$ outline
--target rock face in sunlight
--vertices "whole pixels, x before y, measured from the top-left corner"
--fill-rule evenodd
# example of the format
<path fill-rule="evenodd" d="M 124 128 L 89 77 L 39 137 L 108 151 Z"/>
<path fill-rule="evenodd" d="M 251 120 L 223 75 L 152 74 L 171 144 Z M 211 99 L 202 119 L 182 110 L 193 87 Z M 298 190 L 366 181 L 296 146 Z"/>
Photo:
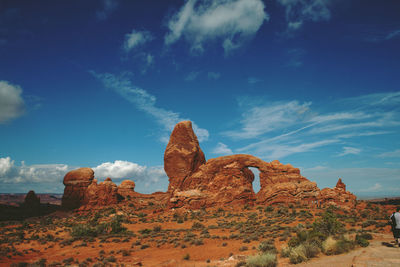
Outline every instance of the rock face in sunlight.
<path fill-rule="evenodd" d="M 135 183 L 133 181 L 129 180 L 124 180 L 117 188 L 117 190 L 118 194 L 122 196 L 123 198 L 127 198 L 128 196 L 133 197 L 135 194 L 135 190 L 134 192 L 135 187 Z"/>
<path fill-rule="evenodd" d="M 183 207 L 196 208 L 247 203 L 265 205 L 279 203 L 293 203 L 330 205 L 331 204 L 347 207 L 354 206 L 356 197 L 346 190 L 345 184 L 339 179 L 335 188 L 327 188 L 321 191 L 315 183 L 302 176 L 299 169 L 289 164 L 285 165 L 276 160 L 269 163 L 253 156 L 240 154 L 215 158 L 205 162 L 204 155 L 189 122 L 185 121 L 177 124 L 171 135 L 170 141 L 166 149 L 164 157 L 164 164 L 166 172 L 170 179 L 170 183 L 168 192 L 170 196 L 168 206 L 172 208 Z M 254 176 L 248 167 L 256 167 L 260 172 L 260 191 L 255 195 L 252 185 Z"/>
<path fill-rule="evenodd" d="M 338 206 L 349 209 L 354 208 L 356 204 L 356 196 L 350 192 L 346 190 L 346 186 L 342 181 L 340 177 L 337 183 L 335 188 L 325 188 L 321 190 L 318 198 L 320 203 L 323 205 L 329 205 Z"/>
<path fill-rule="evenodd" d="M 285 203 L 311 203 L 316 201 L 319 194 L 319 189 L 315 183 L 300 175 L 300 170 L 289 164 L 284 165 L 276 160 L 266 164 L 268 167 L 260 171 L 260 190 L 257 194 L 257 203 L 262 204 Z"/>
<path fill-rule="evenodd" d="M 85 197 L 83 203 L 86 207 L 92 209 L 101 208 L 104 206 L 110 205 L 118 203 L 118 195 L 117 188 L 116 184 L 112 182 L 111 178 L 107 178 L 106 180 L 97 184 L 97 180 L 95 178 L 87 189 L 85 193 Z"/>
<path fill-rule="evenodd" d="M 65 186 L 64 193 L 62 199 L 62 207 L 66 209 L 73 209 L 78 208 L 83 205 L 86 191 L 88 187 L 92 182 L 94 178 L 94 171 L 90 168 L 78 168 L 80 169 L 73 170 L 67 173 L 64 177 L 63 182 Z"/>
<path fill-rule="evenodd" d="M 185 179 L 187 177 L 197 170 L 199 167 L 205 163 L 205 156 L 199 145 L 197 137 L 192 128 L 192 123 L 189 121 L 182 121 L 175 126 L 172 133 L 164 154 L 164 168 L 166 173 L 169 178 L 169 183 L 168 192 L 173 192 L 181 187 L 182 183 Z"/>
<path fill-rule="evenodd" d="M 300 174 L 300 170 L 289 165 L 284 165 L 277 161 L 269 163 L 250 155 L 234 155 L 215 158 L 204 162 L 204 156 L 189 122 L 181 122 L 175 127 L 165 153 L 165 170 L 170 179 L 169 192 L 170 196 L 169 207 L 181 207 L 186 206 L 194 208 L 208 207 L 218 205 L 253 203 L 257 202 L 261 204 L 308 202 L 316 201 L 319 194 L 319 188 Z M 253 192 L 252 183 L 255 177 L 248 167 L 257 167 L 260 172 L 260 182 L 261 188 L 257 195 Z M 189 144 L 183 144 L 189 140 Z M 179 155 L 174 157 L 170 155 Z"/>

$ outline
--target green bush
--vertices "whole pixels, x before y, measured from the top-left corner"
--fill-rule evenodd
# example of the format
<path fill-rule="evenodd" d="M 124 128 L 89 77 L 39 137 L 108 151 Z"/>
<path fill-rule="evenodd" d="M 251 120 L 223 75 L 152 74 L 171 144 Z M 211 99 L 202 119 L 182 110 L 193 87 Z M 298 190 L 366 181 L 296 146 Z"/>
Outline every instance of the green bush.
<path fill-rule="evenodd" d="M 272 240 L 266 240 L 261 242 L 258 247 L 258 250 L 264 253 L 268 253 L 267 252 L 276 254 L 277 252 L 277 250 L 274 244 L 274 241 Z"/>
<path fill-rule="evenodd" d="M 326 238 L 331 235 L 333 236 L 338 234 L 344 232 L 344 228 L 343 224 L 338 221 L 335 215 L 335 214 L 328 210 L 328 211 L 323 214 L 322 218 L 315 220 L 312 227 L 312 231 L 317 232 L 315 233 L 320 233 L 326 237 L 324 238 Z"/>
<path fill-rule="evenodd" d="M 356 235 L 356 236 L 355 240 L 358 245 L 362 247 L 365 247 L 369 246 L 369 241 L 361 235 Z"/>
<path fill-rule="evenodd" d="M 276 254 L 270 253 L 265 253 L 263 254 L 256 255 L 252 256 L 249 256 L 246 261 L 246 267 L 273 267 L 277 266 L 277 261 Z"/>

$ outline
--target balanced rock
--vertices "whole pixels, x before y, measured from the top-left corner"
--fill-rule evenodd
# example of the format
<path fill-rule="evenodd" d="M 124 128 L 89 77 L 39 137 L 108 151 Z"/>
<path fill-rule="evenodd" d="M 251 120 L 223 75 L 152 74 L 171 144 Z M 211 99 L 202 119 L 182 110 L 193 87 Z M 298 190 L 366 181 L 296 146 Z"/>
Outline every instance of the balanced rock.
<path fill-rule="evenodd" d="M 62 199 L 62 207 L 66 209 L 72 209 L 79 208 L 84 203 L 85 193 L 88 187 L 92 182 L 94 178 L 94 171 L 89 168 L 78 168 L 80 169 L 73 170 L 67 173 L 64 177 L 63 182 L 65 186 L 64 193 Z"/>
<path fill-rule="evenodd" d="M 95 178 L 92 182 L 88 187 L 85 193 L 85 197 L 83 203 L 86 207 L 85 208 L 89 207 L 94 209 L 101 208 L 104 206 L 110 205 L 118 203 L 119 198 L 118 196 L 118 192 L 116 184 L 112 182 L 111 178 L 107 178 L 104 182 L 97 184 L 97 180 Z"/>
<path fill-rule="evenodd" d="M 184 180 L 206 162 L 204 154 L 199 145 L 198 140 L 192 128 L 192 125 L 190 121 L 183 121 L 178 123 L 173 130 L 164 154 L 164 168 L 166 173 L 169 178 L 169 183 L 168 192 L 172 192 L 180 188 Z"/>

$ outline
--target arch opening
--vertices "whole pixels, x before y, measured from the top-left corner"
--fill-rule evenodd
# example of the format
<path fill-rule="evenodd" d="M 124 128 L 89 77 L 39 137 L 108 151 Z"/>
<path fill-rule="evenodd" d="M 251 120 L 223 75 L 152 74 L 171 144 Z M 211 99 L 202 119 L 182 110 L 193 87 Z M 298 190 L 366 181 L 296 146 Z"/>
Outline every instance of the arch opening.
<path fill-rule="evenodd" d="M 256 195 L 260 190 L 261 189 L 260 184 L 260 172 L 258 168 L 254 167 L 248 167 L 248 168 L 254 175 L 254 180 L 252 184 L 253 190 Z"/>

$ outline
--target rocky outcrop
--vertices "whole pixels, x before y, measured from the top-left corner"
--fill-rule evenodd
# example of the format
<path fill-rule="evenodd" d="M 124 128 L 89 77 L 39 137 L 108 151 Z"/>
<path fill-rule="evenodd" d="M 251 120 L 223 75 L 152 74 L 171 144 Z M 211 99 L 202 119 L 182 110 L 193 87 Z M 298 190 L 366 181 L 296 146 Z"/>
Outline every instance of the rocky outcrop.
<path fill-rule="evenodd" d="M 92 182 L 94 178 L 94 171 L 89 168 L 78 168 L 80 169 L 73 170 L 67 173 L 64 177 L 63 182 L 65 186 L 64 193 L 62 199 L 62 207 L 66 209 L 73 209 L 78 208 L 84 204 L 85 194 L 88 187 Z"/>
<path fill-rule="evenodd" d="M 135 183 L 133 181 L 129 180 L 124 180 L 117 188 L 117 193 L 125 199 L 129 198 L 129 199 L 135 196 L 135 190 L 134 192 L 135 187 Z"/>
<path fill-rule="evenodd" d="M 97 180 L 95 178 L 92 182 L 88 187 L 86 191 L 83 203 L 86 207 L 85 208 L 89 207 L 94 209 L 118 203 L 119 200 L 118 191 L 116 184 L 112 182 L 111 178 L 107 178 L 104 182 L 97 184 Z"/>
<path fill-rule="evenodd" d="M 289 164 L 285 165 L 276 160 L 269 163 L 250 155 L 241 154 L 221 157 L 205 161 L 204 156 L 190 123 L 186 121 L 177 124 L 173 131 L 164 156 L 164 164 L 165 170 L 170 179 L 170 183 L 168 191 L 169 197 L 169 207 L 187 207 L 194 208 L 209 207 L 217 205 L 233 205 L 242 203 L 266 205 L 277 203 L 290 203 L 307 204 L 328 203 L 332 202 L 338 205 L 347 205 L 355 202 L 356 197 L 346 190 L 346 186 L 340 179 L 334 189 L 325 189 L 320 191 L 315 182 L 311 182 L 300 174 L 300 170 Z M 260 172 L 260 191 L 255 195 L 252 185 L 255 176 L 248 167 L 256 167 Z"/>
<path fill-rule="evenodd" d="M 257 203 L 260 204 L 289 203 L 312 203 L 316 201 L 319 194 L 319 189 L 315 183 L 300 175 L 300 170 L 289 164 L 285 165 L 276 160 L 266 164 L 267 167 L 260 171 L 260 190 L 257 194 Z"/>
<path fill-rule="evenodd" d="M 184 121 L 177 124 L 173 130 L 164 154 L 164 168 L 166 173 L 169 178 L 169 183 L 168 192 L 173 192 L 177 189 L 180 189 L 183 182 L 186 178 L 194 172 L 202 165 L 205 163 L 205 156 L 199 145 L 198 140 L 192 128 L 192 125 L 190 121 Z"/>
<path fill-rule="evenodd" d="M 351 193 L 352 192 L 346 191 L 346 186 L 342 181 L 340 177 L 337 183 L 335 188 L 325 188 L 320 191 L 318 198 L 318 202 L 322 204 L 323 205 L 329 205 L 338 206 L 349 209 L 355 207 L 356 203 L 356 196 Z"/>
<path fill-rule="evenodd" d="M 24 201 L 22 205 L 23 207 L 27 208 L 31 208 L 35 209 L 40 208 L 40 198 L 38 197 L 37 196 L 33 190 L 30 190 L 25 197 Z"/>

